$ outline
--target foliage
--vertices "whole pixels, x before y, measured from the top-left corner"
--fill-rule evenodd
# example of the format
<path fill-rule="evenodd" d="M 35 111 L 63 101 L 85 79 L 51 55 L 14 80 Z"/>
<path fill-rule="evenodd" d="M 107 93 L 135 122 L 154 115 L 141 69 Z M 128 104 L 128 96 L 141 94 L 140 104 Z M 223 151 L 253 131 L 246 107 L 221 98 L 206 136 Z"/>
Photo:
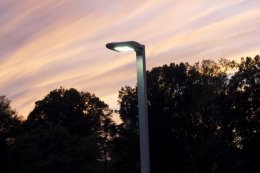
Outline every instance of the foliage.
<path fill-rule="evenodd" d="M 109 156 L 109 152 L 110 142 L 115 134 L 116 129 L 115 124 L 111 117 L 113 112 L 106 104 L 94 95 L 87 92 L 78 92 L 75 88 L 67 89 L 61 88 L 52 91 L 42 100 L 36 102 L 34 110 L 29 114 L 27 123 L 27 127 L 31 128 L 40 125 L 46 127 L 50 127 L 58 125 L 66 128 L 73 134 L 92 137 L 96 138 L 101 154 L 99 159 L 104 162 L 104 169 L 107 170 L 107 159 Z"/>
<path fill-rule="evenodd" d="M 10 172 L 21 173 L 36 173 L 34 172 L 43 173 L 54 173 L 59 172 L 70 173 L 72 172 L 79 173 L 83 172 L 96 173 L 100 171 L 99 168 L 100 166 L 98 160 L 99 152 L 98 147 L 96 143 L 93 139 L 74 135 L 70 134 L 65 128 L 59 126 L 55 127 L 54 126 L 46 129 L 42 128 L 37 128 L 29 132 L 24 134 L 17 137 L 15 142 L 9 149 L 9 159 L 11 162 L 9 169 Z"/>
<path fill-rule="evenodd" d="M 185 63 L 165 65 L 161 67 L 157 67 L 147 72 L 147 81 L 149 116 L 150 141 L 151 155 L 151 164 L 152 172 L 223 172 L 236 170 L 238 172 L 259 170 L 258 162 L 260 153 L 259 148 L 260 132 L 259 127 L 259 107 L 260 103 L 259 78 L 260 73 L 259 64 L 259 55 L 254 58 L 250 58 L 242 59 L 241 63 L 222 59 L 218 62 L 207 60 L 192 65 Z M 115 140 L 128 138 L 129 141 L 138 141 L 138 130 L 134 130 L 138 124 L 136 88 L 127 87 L 121 89 L 119 93 L 120 115 L 123 121 L 123 127 L 119 138 Z M 135 145 L 129 145 L 133 149 L 123 147 L 124 143 L 116 143 L 115 145 L 123 150 L 118 150 L 118 155 L 128 159 L 123 163 L 122 158 L 118 170 L 119 173 L 123 169 L 126 171 L 134 167 L 138 167 L 138 164 L 124 167 L 120 165 L 126 165 L 129 160 L 137 160 L 139 155 L 132 152 L 127 152 L 134 149 Z M 130 133 L 135 133 L 136 135 L 127 136 Z"/>
<path fill-rule="evenodd" d="M 12 142 L 14 137 L 17 135 L 19 127 L 20 127 L 21 119 L 11 107 L 10 105 L 11 101 L 9 100 L 4 96 L 0 96 L 0 171 L 1 173 L 3 169 L 4 171 L 7 161 L 7 151 L 8 145 Z"/>
<path fill-rule="evenodd" d="M 19 125 L 20 121 L 21 121 L 19 116 L 16 113 L 11 107 L 10 105 L 11 101 L 9 100 L 4 96 L 0 96 L 0 132 L 2 135 L 10 132 L 10 130 L 11 130 L 18 125 Z"/>
<path fill-rule="evenodd" d="M 22 122 L 19 132 L 13 137 L 8 139 L 10 140 L 9 145 L 5 147 L 5 161 L 7 157 L 9 164 L 8 170 L 5 166 L 2 172 L 51 172 L 98 172 L 103 169 L 107 171 L 107 160 L 109 157 L 111 141 L 116 132 L 116 126 L 112 119 L 112 115 L 113 111 L 106 104 L 93 94 L 86 92 L 78 92 L 75 88 L 68 89 L 60 88 L 52 91 L 43 99 L 36 102 L 33 110 L 29 115 L 26 121 Z M 11 119 L 17 115 L 9 108 L 4 110 L 10 114 L 10 120 L 0 122 L 7 122 L 5 127 L 12 127 Z M 7 99 L 5 106 L 10 103 Z"/>
<path fill-rule="evenodd" d="M 247 172 L 252 173 L 260 171 L 260 153 L 260 56 L 243 58 L 240 63 L 223 59 L 217 62 L 206 60 L 192 65 L 185 63 L 164 65 L 147 71 L 147 81 L 150 142 L 151 162 L 151 172 L 155 173 L 159 172 L 169 173 L 174 172 L 189 173 L 210 172 L 214 173 L 225 172 Z M 66 89 L 62 88 L 51 91 L 45 98 L 36 102 L 35 107 L 25 121 L 21 121 L 14 110 L 10 106 L 10 101 L 3 96 L 0 97 L 0 172 L 22 172 L 51 172 L 91 172 L 136 173 L 140 172 L 139 147 L 138 108 L 136 87 L 125 86 L 119 92 L 119 113 L 123 123 L 117 126 L 112 119 L 113 112 L 106 104 L 93 94 L 86 92 L 79 92 L 75 89 Z"/>
<path fill-rule="evenodd" d="M 94 95 L 87 92 L 79 92 L 75 89 L 67 89 L 61 88 L 52 91 L 42 100 L 36 102 L 35 107 L 28 117 L 28 121 L 29 125 L 33 125 L 52 126 L 59 125 L 67 128 L 70 132 L 78 134 L 87 135 L 91 135 L 98 132 L 97 129 L 99 129 L 102 122 L 102 117 L 106 116 L 109 117 L 111 111 L 107 105 Z"/>

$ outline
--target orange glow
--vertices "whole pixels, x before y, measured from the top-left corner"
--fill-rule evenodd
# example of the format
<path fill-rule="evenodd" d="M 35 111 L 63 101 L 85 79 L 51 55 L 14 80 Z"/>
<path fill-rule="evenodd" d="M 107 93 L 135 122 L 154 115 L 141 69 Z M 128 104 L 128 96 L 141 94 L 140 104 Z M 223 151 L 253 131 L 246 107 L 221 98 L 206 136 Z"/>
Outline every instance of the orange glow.
<path fill-rule="evenodd" d="M 254 56 L 259 53 L 260 37 L 260 1 L 225 0 L 217 1 L 196 0 L 188 1 L 166 0 L 123 1 L 107 0 L 92 1 L 86 0 L 32 0 L 16 1 L 2 0 L 0 10 L 0 19 L 1 23 L 0 34 L 0 94 L 5 95 L 12 100 L 12 106 L 25 118 L 34 106 L 34 102 L 42 98 L 52 90 L 61 86 L 68 88 L 73 87 L 77 89 L 94 93 L 114 109 L 118 108 L 117 101 L 118 90 L 125 85 L 136 85 L 135 53 L 116 53 L 106 49 L 105 44 L 109 42 L 133 40 L 140 42 L 146 46 L 147 69 L 157 66 L 173 62 L 187 61 L 193 63 L 199 60 L 210 58 L 216 60 L 221 58 L 238 59 L 243 56 Z"/>

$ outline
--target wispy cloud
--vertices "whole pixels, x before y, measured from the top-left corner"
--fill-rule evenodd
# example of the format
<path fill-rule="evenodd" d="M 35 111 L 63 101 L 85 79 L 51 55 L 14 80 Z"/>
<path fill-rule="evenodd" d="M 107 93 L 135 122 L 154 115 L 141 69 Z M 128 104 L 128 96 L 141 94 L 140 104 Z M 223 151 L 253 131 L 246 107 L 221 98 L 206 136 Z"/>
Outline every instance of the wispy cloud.
<path fill-rule="evenodd" d="M 193 62 L 206 58 L 218 59 L 223 58 L 239 58 L 243 56 L 253 56 L 259 52 L 260 38 L 260 0 L 211 0 L 192 0 L 188 1 L 166 0 L 133 0 L 111 1 L 103 0 L 96 1 L 90 0 L 22 0 L 0 0 L 0 20 L 1 24 L 0 33 L 0 94 L 6 94 L 13 102 L 13 107 L 25 116 L 33 109 L 34 102 L 44 97 L 50 90 L 61 87 L 74 87 L 78 89 L 92 92 L 103 99 L 114 108 L 116 108 L 117 91 L 124 85 L 136 85 L 135 61 L 133 53 L 121 54 L 110 51 L 104 47 L 107 42 L 113 41 L 136 40 L 146 45 L 147 59 L 147 64 L 149 68 L 167 63 L 184 61 Z"/>

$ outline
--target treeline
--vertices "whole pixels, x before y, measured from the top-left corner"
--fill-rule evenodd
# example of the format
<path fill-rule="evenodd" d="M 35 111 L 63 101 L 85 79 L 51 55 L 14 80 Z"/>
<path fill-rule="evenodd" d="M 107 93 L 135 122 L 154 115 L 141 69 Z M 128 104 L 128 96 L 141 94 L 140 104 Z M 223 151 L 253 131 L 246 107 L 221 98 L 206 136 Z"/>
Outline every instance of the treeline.
<path fill-rule="evenodd" d="M 240 63 L 223 59 L 217 62 L 207 60 L 191 65 L 187 63 L 172 64 L 154 68 L 147 72 L 147 81 L 151 162 L 151 173 L 222 173 L 226 172 L 247 173 L 260 172 L 260 56 L 253 57 L 242 58 Z M 136 87 L 127 86 L 120 89 L 118 102 L 121 107 L 118 111 L 123 123 L 118 126 L 112 119 L 113 110 L 96 96 L 87 92 L 80 92 L 75 89 L 68 89 L 60 88 L 52 91 L 44 98 L 36 102 L 34 108 L 28 116 L 26 120 L 22 120 L 10 106 L 10 101 L 4 96 L 0 96 L 0 173 L 79 173 L 83 172 L 94 173 L 140 173 L 139 150 L 138 113 Z"/>

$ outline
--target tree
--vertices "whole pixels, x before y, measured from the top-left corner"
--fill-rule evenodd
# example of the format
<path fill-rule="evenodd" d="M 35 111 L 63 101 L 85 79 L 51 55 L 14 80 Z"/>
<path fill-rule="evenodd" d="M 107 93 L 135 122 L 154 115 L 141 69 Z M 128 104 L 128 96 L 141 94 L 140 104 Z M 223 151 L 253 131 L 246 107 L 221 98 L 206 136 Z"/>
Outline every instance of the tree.
<path fill-rule="evenodd" d="M 19 126 L 20 126 L 21 120 L 21 119 L 17 114 L 11 107 L 10 105 L 11 101 L 4 96 L 0 96 L 0 172 L 4 171 L 7 161 L 7 149 L 10 142 L 11 144 L 13 140 L 16 135 L 17 135 Z"/>
<path fill-rule="evenodd" d="M 13 110 L 10 105 L 11 101 L 4 96 L 0 96 L 0 132 L 2 135 L 5 134 L 10 133 L 12 129 L 13 129 L 21 122 L 21 118 L 17 115 L 16 111 Z"/>
<path fill-rule="evenodd" d="M 232 140 L 231 143 L 236 150 L 240 153 L 239 158 L 239 167 L 250 172 L 256 172 L 253 170 L 259 170 L 260 168 L 259 164 L 260 158 L 260 151 L 259 147 L 260 143 L 260 56 L 256 56 L 253 58 L 248 57 L 246 58 L 242 58 L 241 62 L 238 66 L 238 70 L 232 77 L 230 81 L 229 94 L 230 95 L 229 100 L 230 105 L 232 114 L 232 121 L 230 121 L 230 125 L 231 129 L 230 135 Z"/>
<path fill-rule="evenodd" d="M 100 129 L 102 121 L 105 119 L 104 117 L 111 119 L 111 114 L 112 110 L 102 101 L 94 95 L 87 92 L 78 92 L 75 88 L 67 89 L 61 88 L 52 91 L 42 100 L 36 102 L 35 107 L 28 117 L 28 123 L 40 125 L 45 126 L 59 125 L 65 127 L 71 132 L 76 134 L 93 135 L 98 133 Z"/>
<path fill-rule="evenodd" d="M 31 125 L 40 126 L 38 125 L 45 126 L 53 126 L 59 125 L 68 128 L 70 132 L 75 133 L 90 133 L 91 130 L 89 125 L 90 123 L 89 119 L 91 115 L 87 117 L 84 112 L 86 108 L 86 104 L 82 95 L 75 89 L 71 89 L 67 90 L 62 88 L 51 91 L 43 100 L 41 100 L 36 102 L 33 110 L 29 115 L 27 119 L 27 123 Z M 92 96 L 88 93 L 85 93 L 90 97 Z M 91 106 L 87 107 L 88 108 Z"/>
<path fill-rule="evenodd" d="M 93 94 L 86 92 L 78 92 L 75 88 L 67 89 L 61 88 L 52 91 L 42 100 L 36 102 L 34 110 L 29 114 L 28 119 L 26 123 L 27 128 L 34 128 L 39 126 L 46 127 L 50 127 L 59 125 L 67 129 L 70 133 L 87 137 L 95 137 L 100 150 L 100 159 L 104 164 L 104 172 L 108 171 L 107 170 L 107 159 L 109 158 L 109 154 L 110 142 L 115 134 L 116 129 L 116 125 L 112 119 L 112 111 L 107 104 L 106 104 Z"/>
<path fill-rule="evenodd" d="M 191 65 L 187 63 L 172 64 L 154 68 L 147 72 L 148 100 L 151 155 L 151 160 L 152 172 L 170 172 L 174 171 L 181 172 L 224 172 L 230 166 L 230 170 L 244 170 L 251 165 L 255 167 L 259 159 L 258 155 L 248 150 L 238 150 L 240 143 L 245 146 L 246 141 L 256 151 L 257 144 L 259 140 L 259 128 L 257 123 L 251 125 L 250 129 L 240 125 L 246 123 L 250 120 L 256 122 L 259 112 L 259 56 L 253 60 L 249 59 L 238 64 L 236 62 L 223 59 L 218 62 L 207 60 Z M 119 92 L 120 115 L 123 121 L 122 129 L 120 131 L 120 135 L 121 141 L 138 141 L 138 130 L 132 130 L 138 127 L 136 88 L 126 87 Z M 137 160 L 139 156 L 126 152 L 134 150 L 133 145 L 128 148 L 122 147 L 124 143 L 116 143 L 118 149 L 121 146 L 122 150 L 117 153 L 127 153 L 124 158 L 135 158 Z M 250 161 L 246 162 L 242 157 L 243 153 L 249 154 Z M 131 132 L 137 135 L 127 136 Z M 243 83 L 242 88 L 243 91 L 241 95 L 241 82 Z M 231 166 L 227 165 L 228 161 L 233 164 Z M 121 168 L 127 170 L 130 166 L 129 167 Z M 236 108 L 234 112 L 234 104 Z"/>
<path fill-rule="evenodd" d="M 120 108 L 119 112 L 118 112 L 123 122 L 122 124 L 118 125 L 118 129 L 116 137 L 113 140 L 112 162 L 113 164 L 112 166 L 113 168 L 111 172 L 137 173 L 140 172 L 139 146 L 138 127 L 138 116 L 137 101 L 137 97 L 136 88 L 132 88 L 128 86 L 126 86 L 119 91 L 119 99 L 118 103 L 120 104 Z"/>
<path fill-rule="evenodd" d="M 139 138 L 137 133 L 133 129 L 129 128 L 124 124 L 122 124 L 118 126 L 118 132 L 117 136 L 113 139 L 112 151 L 111 153 L 112 159 L 111 161 L 112 163 L 110 171 L 112 173 L 118 173 L 122 172 L 127 173 L 139 173 L 140 171 L 139 147 Z"/>
<path fill-rule="evenodd" d="M 69 173 L 73 172 L 78 173 L 87 172 L 92 173 L 96 173 L 100 172 L 100 164 L 98 161 L 99 155 L 99 151 L 98 146 L 95 139 L 71 134 L 68 130 L 63 127 L 59 126 L 52 126 L 47 128 L 37 128 L 30 131 L 17 137 L 15 143 L 10 146 L 9 151 L 9 172 L 22 173 L 36 173 L 34 172 L 43 173 L 55 173 L 60 172 Z"/>

